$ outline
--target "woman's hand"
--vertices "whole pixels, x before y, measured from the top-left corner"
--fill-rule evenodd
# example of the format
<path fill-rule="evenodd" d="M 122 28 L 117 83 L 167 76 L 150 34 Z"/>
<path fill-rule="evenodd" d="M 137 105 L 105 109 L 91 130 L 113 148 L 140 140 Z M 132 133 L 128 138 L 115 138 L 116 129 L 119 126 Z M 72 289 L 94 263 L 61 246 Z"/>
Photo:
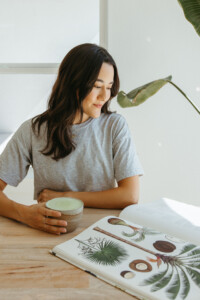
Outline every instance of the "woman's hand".
<path fill-rule="evenodd" d="M 37 203 L 46 202 L 54 198 L 63 197 L 65 196 L 65 193 L 63 192 L 59 192 L 47 189 L 44 189 L 39 195 L 37 201 L 39 202 Z"/>
<path fill-rule="evenodd" d="M 23 219 L 24 223 L 34 228 L 51 233 L 59 235 L 60 233 L 64 233 L 67 232 L 67 223 L 66 221 L 57 219 L 57 218 L 61 217 L 61 213 L 57 211 L 51 210 L 45 207 L 45 203 L 41 203 L 39 204 L 35 204 L 28 207 L 27 207 L 24 218 Z"/>

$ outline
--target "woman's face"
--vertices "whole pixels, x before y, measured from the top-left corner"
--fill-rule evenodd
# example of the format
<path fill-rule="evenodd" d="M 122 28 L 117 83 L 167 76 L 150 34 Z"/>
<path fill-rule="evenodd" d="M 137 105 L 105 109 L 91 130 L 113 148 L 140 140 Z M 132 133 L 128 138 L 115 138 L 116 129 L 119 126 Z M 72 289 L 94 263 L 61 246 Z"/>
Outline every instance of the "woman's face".
<path fill-rule="evenodd" d="M 82 105 L 83 109 L 83 116 L 82 123 L 86 121 L 91 117 L 94 118 L 98 118 L 100 115 L 102 106 L 110 99 L 111 93 L 111 89 L 114 79 L 114 70 L 113 66 L 107 63 L 103 63 L 99 72 L 98 77 L 91 91 L 86 97 L 83 101 Z M 80 122 L 80 113 L 78 112 L 75 118 L 74 123 L 75 124 Z"/>

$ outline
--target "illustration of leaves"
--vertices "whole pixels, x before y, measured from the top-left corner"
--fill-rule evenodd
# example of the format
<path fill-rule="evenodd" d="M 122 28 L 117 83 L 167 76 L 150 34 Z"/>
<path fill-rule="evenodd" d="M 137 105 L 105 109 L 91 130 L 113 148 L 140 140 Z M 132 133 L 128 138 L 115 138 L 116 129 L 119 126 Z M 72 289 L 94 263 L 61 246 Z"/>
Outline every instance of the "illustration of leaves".
<path fill-rule="evenodd" d="M 192 261 L 190 262 L 195 261 L 200 261 L 200 254 L 196 253 L 198 254 L 193 253 L 193 254 L 188 253 L 186 256 L 180 257 L 179 255 L 179 259 L 180 259 L 185 263 L 187 263 L 187 261 Z"/>
<path fill-rule="evenodd" d="M 200 269 L 200 262 L 198 261 L 196 262 L 195 262 L 187 264 L 188 267 L 192 267 L 195 268 Z"/>
<path fill-rule="evenodd" d="M 139 232 L 139 237 L 134 239 L 135 242 L 139 242 L 144 240 L 145 239 L 145 235 L 142 231 L 140 234 Z"/>
<path fill-rule="evenodd" d="M 173 300 L 176 298 L 180 290 L 180 278 L 177 268 L 176 270 L 177 272 L 172 279 L 172 282 L 171 282 L 169 287 L 166 292 L 167 292 L 168 297 Z"/>
<path fill-rule="evenodd" d="M 187 272 L 188 272 L 192 279 L 196 284 L 197 285 L 200 287 L 200 273 L 197 271 L 191 268 L 186 267 Z"/>
<path fill-rule="evenodd" d="M 143 281 L 143 283 L 139 285 L 150 285 L 155 283 L 164 277 L 168 270 L 169 266 L 166 267 L 168 268 L 164 271 L 158 273 Z"/>
<path fill-rule="evenodd" d="M 162 279 L 152 286 L 151 290 L 152 292 L 157 291 L 163 288 L 168 285 L 171 279 L 172 279 L 173 273 L 173 268 L 170 273 L 171 274 L 167 274 L 169 275 L 162 278 Z"/>
<path fill-rule="evenodd" d="M 138 232 L 137 231 L 133 231 L 135 232 L 128 234 L 130 233 L 122 232 L 122 234 L 127 237 L 132 237 L 138 234 Z"/>
<path fill-rule="evenodd" d="M 86 258 L 87 258 L 93 262 L 100 264 L 107 265 L 115 265 L 119 263 L 128 256 L 126 250 L 116 243 L 115 243 L 111 241 L 102 241 L 99 245 L 99 249 L 94 251 L 91 253 L 86 253 Z"/>
<path fill-rule="evenodd" d="M 187 244 L 189 245 L 184 246 L 182 250 L 179 254 L 180 255 L 181 255 L 197 247 L 195 246 L 197 245 L 191 244 Z"/>
<path fill-rule="evenodd" d="M 144 240 L 146 235 L 155 235 L 161 233 L 157 231 L 155 231 L 155 230 L 144 227 L 143 227 L 139 229 L 134 231 L 134 232 L 129 234 L 129 233 L 122 232 L 123 235 L 127 237 L 134 237 L 135 235 L 139 235 L 138 238 L 133 239 L 134 241 L 139 242 Z"/>
<path fill-rule="evenodd" d="M 198 249 L 195 249 L 187 254 L 187 255 L 191 257 L 192 256 L 194 256 L 199 255 L 200 257 L 200 248 L 196 248 Z"/>
<path fill-rule="evenodd" d="M 190 283 L 188 278 L 185 272 L 181 266 L 180 269 L 180 275 L 182 280 L 181 283 L 182 281 L 181 294 L 180 292 L 182 299 L 185 299 L 187 296 L 190 290 Z"/>

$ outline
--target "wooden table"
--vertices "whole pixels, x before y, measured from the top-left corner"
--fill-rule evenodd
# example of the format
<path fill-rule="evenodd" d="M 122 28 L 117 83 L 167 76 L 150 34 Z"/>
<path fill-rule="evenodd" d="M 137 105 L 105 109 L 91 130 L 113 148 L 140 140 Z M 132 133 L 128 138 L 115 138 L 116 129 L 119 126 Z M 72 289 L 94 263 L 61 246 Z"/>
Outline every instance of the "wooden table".
<path fill-rule="evenodd" d="M 0 216 L 0 299 L 5 300 L 37 300 L 35 299 L 44 300 L 79 300 L 96 300 L 103 299 L 108 300 L 115 299 L 132 300 L 136 298 L 123 292 L 112 286 L 90 275 L 68 263 L 53 256 L 49 252 L 54 246 L 71 238 L 79 233 L 93 223 L 103 217 L 109 215 L 119 216 L 119 210 L 93 209 L 84 209 L 83 220 L 81 226 L 74 232 L 57 236 L 33 229 L 27 226 L 12 220 Z"/>

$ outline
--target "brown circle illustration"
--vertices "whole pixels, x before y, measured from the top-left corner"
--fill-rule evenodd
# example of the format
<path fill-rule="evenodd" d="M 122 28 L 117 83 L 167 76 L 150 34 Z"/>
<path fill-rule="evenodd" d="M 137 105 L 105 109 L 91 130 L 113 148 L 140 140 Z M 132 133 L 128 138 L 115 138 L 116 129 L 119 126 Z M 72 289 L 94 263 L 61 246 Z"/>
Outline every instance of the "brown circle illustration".
<path fill-rule="evenodd" d="M 139 260 L 136 260 L 132 261 L 129 265 L 130 268 L 136 271 L 141 272 L 149 272 L 153 269 L 152 268 L 151 264 L 146 261 L 138 259 Z"/>
<path fill-rule="evenodd" d="M 122 271 L 120 274 L 121 276 L 127 279 L 130 279 L 134 277 L 135 275 L 133 272 L 129 271 Z"/>
<path fill-rule="evenodd" d="M 173 252 L 176 248 L 177 247 L 173 244 L 167 241 L 156 241 L 153 245 L 155 249 L 156 249 L 162 252 L 168 253 Z"/>

